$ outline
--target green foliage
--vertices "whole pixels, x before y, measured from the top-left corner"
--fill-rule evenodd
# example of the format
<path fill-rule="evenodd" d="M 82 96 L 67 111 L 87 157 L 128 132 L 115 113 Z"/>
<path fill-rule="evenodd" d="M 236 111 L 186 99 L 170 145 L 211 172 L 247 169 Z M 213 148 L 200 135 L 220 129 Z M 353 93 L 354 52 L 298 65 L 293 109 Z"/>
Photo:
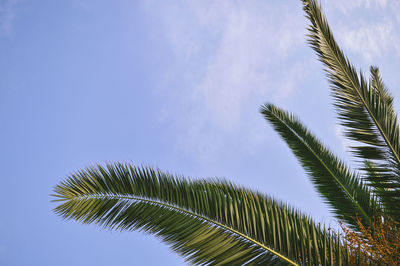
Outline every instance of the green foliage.
<path fill-rule="evenodd" d="M 299 263 L 316 264 L 334 259 L 338 248 L 337 236 L 322 229 L 310 219 L 293 209 L 262 194 L 219 180 L 199 180 L 191 181 L 149 168 L 140 168 L 125 164 L 111 164 L 104 168 L 100 166 L 84 170 L 70 177 L 55 188 L 55 196 L 63 203 L 54 210 L 64 218 L 70 218 L 86 223 L 96 223 L 106 228 L 121 230 L 142 230 L 158 236 L 168 243 L 191 263 L 200 263 L 221 264 L 225 263 L 277 265 L 282 261 L 295 265 Z"/>
<path fill-rule="evenodd" d="M 309 175 L 318 192 L 323 196 L 325 200 L 332 208 L 337 218 L 357 228 L 357 224 L 353 217 L 363 217 L 363 222 L 367 224 L 371 222 L 373 216 L 379 211 L 378 206 L 373 196 L 366 185 L 360 180 L 359 175 L 352 173 L 346 165 L 338 159 L 315 138 L 294 116 L 270 104 L 261 108 L 262 113 L 287 143 Z"/>
<path fill-rule="evenodd" d="M 319 56 L 320 61 L 324 63 L 334 99 L 340 122 L 345 128 L 345 135 L 352 140 L 357 141 L 359 145 L 352 147 L 355 155 L 363 161 L 370 161 L 367 173 L 374 172 L 373 176 L 369 175 L 365 176 L 385 207 L 385 212 L 398 221 L 400 217 L 400 132 L 396 115 L 392 105 L 393 99 L 388 92 L 383 83 L 376 67 L 371 67 L 371 80 L 369 84 L 362 74 L 358 75 L 355 69 L 337 45 L 321 9 L 315 1 L 303 0 L 306 17 L 310 20 L 309 33 L 309 43 Z"/>
<path fill-rule="evenodd" d="M 120 230 L 139 230 L 158 236 L 190 263 L 212 265 L 349 265 L 349 253 L 354 254 L 339 234 L 329 231 L 295 209 L 258 192 L 251 191 L 222 180 L 212 179 L 189 180 L 154 169 L 116 163 L 84 169 L 66 179 L 54 188 L 54 196 L 60 204 L 54 211 L 62 217 L 86 223 L 94 223 L 105 228 Z M 348 138 L 359 143 L 351 149 L 361 166 L 353 171 L 328 149 L 291 114 L 270 104 L 263 105 L 261 112 L 292 150 L 309 176 L 316 189 L 331 208 L 338 220 L 346 225 L 357 235 L 363 230 L 375 230 L 375 220 L 400 222 L 400 132 L 393 106 L 393 99 L 387 90 L 376 67 L 370 67 L 371 76 L 369 81 L 359 74 L 344 55 L 335 41 L 319 5 L 313 0 L 302 0 L 305 13 L 310 22 L 309 31 L 309 43 L 325 66 L 339 120 Z M 371 261 L 368 257 L 358 261 Z"/>

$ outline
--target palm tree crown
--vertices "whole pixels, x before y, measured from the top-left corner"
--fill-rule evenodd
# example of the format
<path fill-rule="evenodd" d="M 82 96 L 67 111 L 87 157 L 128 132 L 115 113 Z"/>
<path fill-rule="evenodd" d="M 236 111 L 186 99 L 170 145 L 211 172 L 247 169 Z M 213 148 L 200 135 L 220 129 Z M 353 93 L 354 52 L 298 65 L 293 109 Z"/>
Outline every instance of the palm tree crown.
<path fill-rule="evenodd" d="M 54 198 L 61 203 L 54 211 L 65 218 L 74 219 L 83 223 L 94 223 L 106 228 L 121 230 L 142 230 L 159 237 L 189 262 L 195 264 L 224 265 L 332 265 L 349 264 L 351 251 L 341 235 L 329 230 L 293 208 L 264 194 L 241 187 L 224 180 L 212 179 L 202 179 L 190 180 L 151 168 L 134 166 L 129 164 L 116 163 L 82 169 L 54 187 Z M 336 218 L 355 232 L 374 227 L 376 219 L 400 222 L 400 143 L 398 121 L 392 105 L 393 99 L 387 90 L 376 67 L 371 67 L 369 80 L 355 70 L 337 44 L 318 3 L 314 0 L 302 0 L 304 10 L 309 21 L 309 44 L 315 51 L 324 65 L 331 88 L 340 124 L 346 128 L 345 136 L 359 144 L 351 149 L 360 163 L 358 169 L 353 170 L 324 146 L 295 116 L 271 104 L 265 104 L 260 111 L 291 149 L 309 176 L 316 189 L 330 207 Z"/>

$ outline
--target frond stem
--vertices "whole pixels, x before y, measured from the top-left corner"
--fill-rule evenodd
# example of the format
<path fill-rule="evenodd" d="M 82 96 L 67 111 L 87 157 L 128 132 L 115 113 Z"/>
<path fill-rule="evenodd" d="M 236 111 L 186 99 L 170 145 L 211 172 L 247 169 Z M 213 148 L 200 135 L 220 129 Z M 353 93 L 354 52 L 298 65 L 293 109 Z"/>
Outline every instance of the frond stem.
<path fill-rule="evenodd" d="M 257 241 L 245 235 L 240 232 L 225 225 L 216 221 L 203 216 L 191 211 L 169 204 L 165 203 L 144 198 L 135 197 L 131 196 L 113 195 L 92 195 L 90 196 L 82 196 L 77 198 L 83 199 L 86 198 L 96 198 L 100 199 L 105 198 L 121 199 L 125 199 L 145 202 L 157 205 L 162 206 L 182 212 L 200 219 L 208 222 L 222 228 L 235 234 L 241 237 L 270 252 L 290 264 L 298 266 L 300 265 L 279 253 Z"/>

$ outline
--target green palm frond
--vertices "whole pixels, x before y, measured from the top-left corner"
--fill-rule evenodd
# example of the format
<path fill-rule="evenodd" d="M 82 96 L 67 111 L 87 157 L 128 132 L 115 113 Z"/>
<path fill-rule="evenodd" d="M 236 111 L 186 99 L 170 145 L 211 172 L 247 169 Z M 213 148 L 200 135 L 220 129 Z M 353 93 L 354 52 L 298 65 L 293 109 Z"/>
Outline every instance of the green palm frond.
<path fill-rule="evenodd" d="M 293 115 L 278 108 L 271 104 L 267 104 L 261 108 L 261 112 L 286 142 L 310 176 L 312 181 L 316 188 L 333 210 L 337 218 L 357 228 L 356 216 L 363 218 L 364 223 L 371 224 L 371 219 L 378 210 L 378 206 L 372 194 L 355 173 L 353 173 L 336 157 L 317 140 Z"/>
<path fill-rule="evenodd" d="M 345 249 L 336 235 L 314 224 L 312 220 L 289 207 L 262 194 L 239 187 L 225 181 L 215 180 L 199 180 L 191 181 L 149 168 L 140 168 L 125 164 L 111 164 L 104 167 L 99 166 L 81 171 L 55 187 L 55 196 L 61 203 L 54 211 L 65 218 L 78 220 L 84 223 L 95 223 L 106 228 L 125 230 L 142 230 L 160 237 L 188 261 L 195 264 L 270 265 L 302 264 L 307 265 L 323 264 L 328 265 L 339 256 L 346 256 Z"/>
<path fill-rule="evenodd" d="M 378 194 L 385 206 L 390 206 L 385 211 L 396 219 L 400 219 L 400 172 L 400 132 L 396 116 L 392 106 L 392 99 L 385 88 L 376 68 L 371 68 L 372 80 L 370 85 L 360 72 L 359 76 L 355 69 L 345 56 L 337 44 L 332 34 L 325 17 L 315 0 L 303 0 L 304 8 L 307 17 L 311 23 L 309 27 L 309 43 L 317 53 L 321 62 L 325 64 L 332 90 L 332 94 L 335 100 L 335 104 L 341 124 L 345 127 L 345 134 L 348 138 L 359 142 L 360 144 L 352 148 L 355 155 L 363 160 L 373 161 L 374 169 L 367 169 L 373 171 L 378 178 L 370 184 L 375 187 Z"/>
<path fill-rule="evenodd" d="M 378 94 L 379 94 L 381 99 L 386 102 L 387 106 L 389 112 L 395 113 L 393 106 L 393 97 L 389 92 L 386 87 L 380 75 L 380 73 L 379 68 L 375 66 L 371 66 L 370 69 L 370 74 L 371 72 L 370 79 L 370 83 L 373 90 Z"/>

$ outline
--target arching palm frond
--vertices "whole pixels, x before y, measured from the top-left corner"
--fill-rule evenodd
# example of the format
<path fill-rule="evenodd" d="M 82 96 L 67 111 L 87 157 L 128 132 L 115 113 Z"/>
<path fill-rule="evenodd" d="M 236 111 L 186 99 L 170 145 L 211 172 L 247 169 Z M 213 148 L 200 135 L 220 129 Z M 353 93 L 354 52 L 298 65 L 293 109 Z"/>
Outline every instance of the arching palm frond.
<path fill-rule="evenodd" d="M 335 104 L 341 124 L 345 127 L 345 135 L 352 140 L 358 141 L 360 145 L 353 147 L 354 154 L 362 160 L 372 161 L 374 169 L 368 169 L 375 173 L 377 178 L 370 184 L 377 188 L 376 193 L 379 193 L 380 198 L 386 207 L 385 212 L 395 218 L 400 220 L 400 131 L 396 115 L 393 110 L 391 97 L 384 88 L 378 72 L 374 67 L 372 70 L 372 84 L 368 85 L 362 74 L 358 75 L 355 69 L 345 56 L 337 44 L 332 34 L 325 17 L 315 0 L 303 0 L 304 8 L 307 17 L 311 23 L 309 27 L 309 43 L 317 53 L 321 62 L 325 64 L 332 90 L 332 94 L 335 100 Z"/>
<path fill-rule="evenodd" d="M 213 180 L 201 180 L 191 181 L 181 178 L 176 178 L 169 174 L 149 168 L 140 168 L 125 164 L 111 164 L 104 167 L 89 168 L 73 175 L 59 185 L 55 187 L 55 195 L 61 203 L 54 211 L 63 217 L 87 223 L 95 223 L 107 228 L 126 230 L 142 230 L 159 236 L 188 261 L 195 264 L 268 265 L 302 264 L 307 265 L 323 264 L 328 265 L 339 256 L 346 256 L 346 250 L 334 234 L 316 225 L 307 217 L 294 210 L 259 193 L 235 186 L 225 181 Z"/>
<path fill-rule="evenodd" d="M 357 228 L 356 216 L 360 217 L 365 224 L 370 224 L 374 215 L 378 212 L 378 205 L 369 190 L 358 177 L 357 175 L 353 173 L 337 158 L 316 139 L 293 115 L 278 108 L 271 104 L 267 104 L 261 108 L 261 112 L 286 142 L 292 150 L 310 177 L 318 192 L 322 195 L 333 210 L 337 218 Z"/>

